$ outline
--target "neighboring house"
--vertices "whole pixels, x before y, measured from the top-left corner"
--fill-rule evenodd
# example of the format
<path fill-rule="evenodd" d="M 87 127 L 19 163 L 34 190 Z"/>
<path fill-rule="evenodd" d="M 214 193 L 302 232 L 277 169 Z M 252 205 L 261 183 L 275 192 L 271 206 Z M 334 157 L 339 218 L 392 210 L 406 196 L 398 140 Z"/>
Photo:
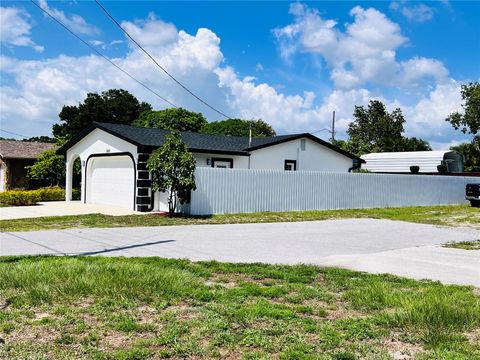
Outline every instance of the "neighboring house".
<path fill-rule="evenodd" d="M 163 210 L 166 206 L 166 194 L 151 194 L 151 176 L 145 165 L 149 154 L 163 144 L 168 131 L 154 128 L 143 128 L 126 125 L 102 123 L 94 123 L 69 142 L 59 149 L 57 153 L 66 155 L 66 200 L 71 200 L 73 162 L 79 157 L 82 165 L 82 185 L 81 198 L 83 202 L 111 205 L 140 211 Z M 263 169 L 342 172 L 348 172 L 363 161 L 359 158 L 310 134 L 299 134 L 250 139 L 246 137 L 223 136 L 189 132 L 184 132 L 180 135 L 196 159 L 197 167 L 237 168 L 246 169 Z"/>
<path fill-rule="evenodd" d="M 395 152 L 373 153 L 360 156 L 367 163 L 361 167 L 372 172 L 389 173 L 410 173 L 410 166 L 419 166 L 419 173 L 438 173 L 437 166 L 442 164 L 446 164 L 449 172 L 464 172 L 464 160 L 463 155 L 455 151 L 414 151 L 412 152 Z"/>
<path fill-rule="evenodd" d="M 0 140 L 0 191 L 4 191 L 9 189 L 26 187 L 28 183 L 25 167 L 33 164 L 38 158 L 41 153 L 52 148 L 56 145 L 49 143 L 32 142 L 9 140 Z"/>

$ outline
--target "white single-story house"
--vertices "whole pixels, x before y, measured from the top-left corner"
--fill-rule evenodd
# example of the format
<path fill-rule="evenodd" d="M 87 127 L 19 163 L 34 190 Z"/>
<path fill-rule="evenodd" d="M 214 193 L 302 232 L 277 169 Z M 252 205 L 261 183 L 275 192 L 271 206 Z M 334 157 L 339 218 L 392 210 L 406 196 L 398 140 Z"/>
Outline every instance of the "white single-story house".
<path fill-rule="evenodd" d="M 66 201 L 72 200 L 72 186 L 73 164 L 78 157 L 81 162 L 82 181 L 81 200 L 85 203 L 94 203 L 110 205 L 142 211 L 163 210 L 167 209 L 166 195 L 158 193 L 152 194 L 151 187 L 151 175 L 146 166 L 149 154 L 163 144 L 167 130 L 106 123 L 94 123 L 58 150 L 58 154 L 64 154 L 66 161 Z M 271 169 L 291 171 L 301 170 L 306 171 L 348 172 L 359 166 L 364 160 L 308 133 L 257 138 L 216 135 L 188 132 L 182 132 L 181 137 L 195 157 L 198 167 L 257 169 Z"/>
<path fill-rule="evenodd" d="M 419 173 L 438 173 L 437 165 L 446 164 L 449 172 L 464 172 L 464 160 L 463 155 L 455 151 L 413 151 L 411 152 L 395 152 L 373 153 L 362 155 L 361 157 L 366 163 L 361 167 L 372 172 L 387 173 L 410 173 L 410 166 L 419 166 Z"/>

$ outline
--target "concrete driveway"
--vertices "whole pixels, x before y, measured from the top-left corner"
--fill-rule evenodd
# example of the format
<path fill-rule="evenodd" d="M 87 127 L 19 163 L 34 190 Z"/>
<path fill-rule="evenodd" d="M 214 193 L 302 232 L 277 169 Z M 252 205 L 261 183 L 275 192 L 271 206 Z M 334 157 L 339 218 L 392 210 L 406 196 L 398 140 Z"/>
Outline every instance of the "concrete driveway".
<path fill-rule="evenodd" d="M 439 280 L 445 283 L 464 284 L 480 287 L 480 251 L 472 251 L 444 248 L 439 245 L 451 241 L 475 240 L 480 238 L 480 231 L 468 228 L 452 228 L 385 220 L 363 219 L 347 219 L 309 222 L 254 224 L 174 226 L 131 228 L 75 229 L 28 232 L 3 233 L 0 245 L 0 255 L 52 254 L 58 255 L 141 256 L 157 256 L 171 258 L 187 258 L 193 260 L 215 260 L 229 262 L 257 262 L 287 264 L 297 264 L 301 263 L 334 266 L 375 273 L 389 273 L 419 279 Z"/>
<path fill-rule="evenodd" d="M 62 201 L 54 201 L 50 202 L 40 202 L 38 205 L 30 206 L 0 207 L 0 219 L 5 220 L 28 218 L 33 218 L 51 216 L 76 215 L 92 214 L 97 213 L 115 216 L 135 214 L 143 214 L 130 210 L 111 206 L 94 204 L 84 204 L 79 201 L 72 201 L 68 202 Z"/>

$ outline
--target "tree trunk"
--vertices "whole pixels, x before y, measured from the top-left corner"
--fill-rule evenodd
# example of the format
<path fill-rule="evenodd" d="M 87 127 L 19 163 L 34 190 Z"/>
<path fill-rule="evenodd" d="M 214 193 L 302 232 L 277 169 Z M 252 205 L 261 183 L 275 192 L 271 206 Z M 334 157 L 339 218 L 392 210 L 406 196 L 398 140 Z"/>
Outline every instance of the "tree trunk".
<path fill-rule="evenodd" d="M 171 189 L 170 188 L 168 204 L 169 206 L 169 215 L 172 217 L 175 211 L 175 205 L 173 199 L 174 191 Z"/>

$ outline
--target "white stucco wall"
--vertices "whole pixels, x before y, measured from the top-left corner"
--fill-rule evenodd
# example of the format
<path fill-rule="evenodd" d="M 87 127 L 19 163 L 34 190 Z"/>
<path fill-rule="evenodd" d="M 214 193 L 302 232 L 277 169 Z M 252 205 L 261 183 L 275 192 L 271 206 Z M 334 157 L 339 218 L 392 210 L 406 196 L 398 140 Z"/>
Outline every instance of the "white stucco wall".
<path fill-rule="evenodd" d="M 5 163 L 1 160 L 0 161 L 0 192 L 2 192 L 6 190 L 6 167 Z"/>
<path fill-rule="evenodd" d="M 218 158 L 233 159 L 233 167 L 236 168 L 248 169 L 248 165 L 249 157 L 247 156 L 225 155 L 221 154 L 205 153 L 193 153 L 194 159 L 195 157 L 197 167 L 211 167 L 211 158 Z M 168 211 L 168 194 L 166 193 L 156 192 L 154 195 L 154 211 Z M 210 159 L 208 164 L 206 159 Z"/>
<path fill-rule="evenodd" d="M 137 151 L 137 146 L 99 129 L 95 129 L 87 135 L 81 140 L 67 150 L 66 157 L 66 162 L 67 176 L 66 187 L 67 201 L 72 198 L 67 198 L 71 192 L 72 173 L 74 160 L 78 157 L 80 157 L 82 168 L 82 183 L 81 200 L 84 201 L 85 168 L 85 164 L 89 156 L 93 154 L 115 153 L 122 152 L 127 152 L 131 153 L 137 163 L 138 156 Z"/>
<path fill-rule="evenodd" d="M 296 160 L 297 164 L 297 171 L 317 171 L 340 172 L 348 172 L 348 169 L 352 167 L 352 159 L 341 154 L 311 140 L 306 139 L 305 151 L 301 151 L 301 139 L 291 141 L 287 142 L 252 151 L 250 158 L 250 169 L 263 169 L 284 170 L 284 160 Z"/>

